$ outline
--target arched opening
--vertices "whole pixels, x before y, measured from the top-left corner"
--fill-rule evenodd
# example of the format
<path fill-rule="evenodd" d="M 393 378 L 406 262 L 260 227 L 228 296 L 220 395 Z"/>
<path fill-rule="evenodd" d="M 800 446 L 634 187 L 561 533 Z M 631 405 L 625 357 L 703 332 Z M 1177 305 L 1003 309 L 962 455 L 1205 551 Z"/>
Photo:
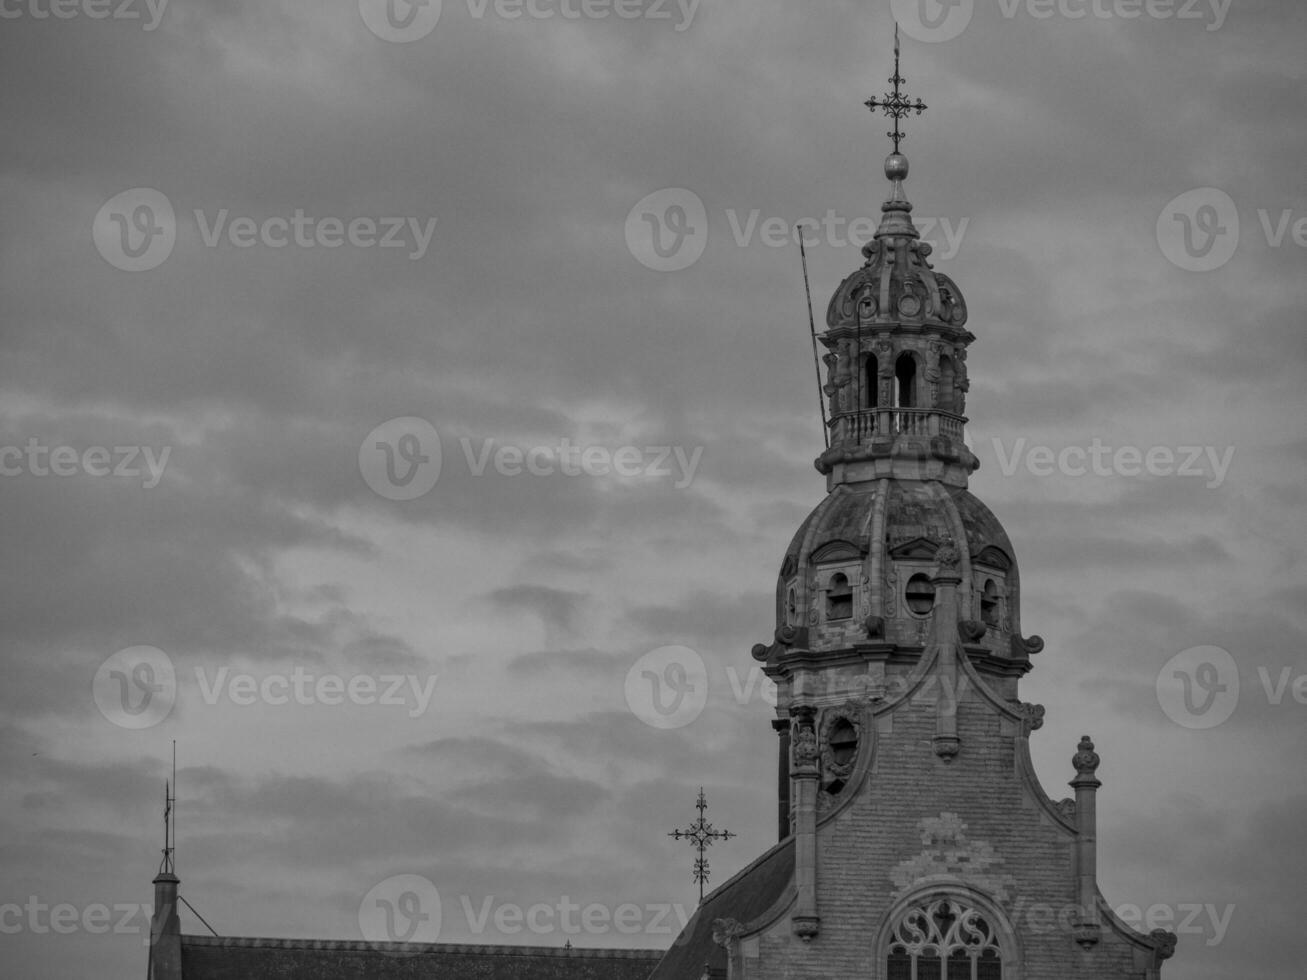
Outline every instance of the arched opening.
<path fill-rule="evenodd" d="M 797 624 L 797 600 L 796 589 L 794 585 L 790 585 L 787 591 L 785 608 L 786 624 L 792 626 Z"/>
<path fill-rule="evenodd" d="M 847 576 L 842 573 L 837 573 L 832 576 L 827 594 L 827 620 L 841 620 L 853 618 L 853 601 L 852 590 Z"/>
<path fill-rule="evenodd" d="M 940 370 L 938 408 L 943 411 L 958 415 L 956 385 L 956 369 L 952 359 L 943 355 L 940 359 Z"/>
<path fill-rule="evenodd" d="M 864 392 L 863 399 L 865 408 L 872 409 L 879 407 L 879 362 L 876 354 L 869 354 L 865 361 L 864 380 Z"/>
<path fill-rule="evenodd" d="M 957 901 L 945 898 L 910 908 L 899 917 L 891 932 L 886 964 L 886 980 L 1003 980 L 1003 968 L 999 937 L 996 931 L 979 910 Z"/>
<path fill-rule="evenodd" d="M 983 588 L 980 601 L 981 609 L 981 619 L 987 626 L 998 627 L 1000 620 L 1000 598 L 997 586 L 993 579 L 987 579 Z"/>
<path fill-rule="evenodd" d="M 858 751 L 858 731 L 851 721 L 845 718 L 840 718 L 831 726 L 827 738 L 829 761 L 836 774 L 825 786 L 826 793 L 833 795 L 839 794 L 847 784 L 847 779 Z"/>
<path fill-rule="evenodd" d="M 898 359 L 895 366 L 895 377 L 897 393 L 896 403 L 899 408 L 913 408 L 917 406 L 917 394 L 916 390 L 917 374 L 915 357 L 909 353 L 903 353 Z"/>

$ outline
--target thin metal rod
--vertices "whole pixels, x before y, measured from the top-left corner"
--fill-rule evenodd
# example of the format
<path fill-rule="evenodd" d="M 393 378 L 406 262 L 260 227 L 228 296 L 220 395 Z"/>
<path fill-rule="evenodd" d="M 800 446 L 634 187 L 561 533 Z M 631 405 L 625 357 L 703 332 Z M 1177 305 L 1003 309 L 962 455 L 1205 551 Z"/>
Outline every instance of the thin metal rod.
<path fill-rule="evenodd" d="M 220 936 L 207 921 L 183 896 L 179 895 L 179 899 L 209 930 L 216 938 Z"/>
<path fill-rule="evenodd" d="M 801 225 L 798 237 L 810 326 L 810 331 L 813 348 L 814 364 L 817 379 L 824 445 L 826 449 L 830 449 L 830 432 L 821 377 L 819 351 L 806 253 L 806 249 Z"/>

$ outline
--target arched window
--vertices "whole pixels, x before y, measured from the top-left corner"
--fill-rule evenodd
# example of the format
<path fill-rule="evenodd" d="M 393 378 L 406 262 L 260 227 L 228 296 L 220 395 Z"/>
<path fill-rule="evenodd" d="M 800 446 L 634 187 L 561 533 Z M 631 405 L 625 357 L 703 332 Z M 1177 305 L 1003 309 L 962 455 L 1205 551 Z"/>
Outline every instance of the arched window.
<path fill-rule="evenodd" d="M 796 588 L 792 583 L 787 590 L 785 611 L 787 624 L 792 626 L 797 624 L 797 601 Z"/>
<path fill-rule="evenodd" d="M 903 353 L 898 359 L 895 366 L 895 371 L 897 394 L 897 407 L 902 408 L 912 408 L 917 406 L 916 389 L 916 361 L 913 355 L 909 353 Z"/>
<path fill-rule="evenodd" d="M 827 620 L 839 620 L 852 618 L 853 612 L 853 601 L 852 590 L 847 576 L 842 573 L 837 573 L 831 578 L 827 596 Z"/>
<path fill-rule="evenodd" d="M 978 910 L 954 899 L 942 898 L 907 909 L 894 925 L 889 938 L 886 967 L 886 980 L 1003 980 L 1002 956 L 998 936 L 993 927 Z"/>
<path fill-rule="evenodd" d="M 865 361 L 864 392 L 864 407 L 869 408 L 877 408 L 879 404 L 879 362 L 876 354 L 870 354 Z"/>
<path fill-rule="evenodd" d="M 940 359 L 940 369 L 938 407 L 941 411 L 958 414 L 956 392 L 956 369 L 951 358 L 943 355 Z"/>
<path fill-rule="evenodd" d="M 987 579 L 983 588 L 980 601 L 982 622 L 991 627 L 998 627 L 1000 622 L 1000 599 L 997 586 L 993 579 Z"/>

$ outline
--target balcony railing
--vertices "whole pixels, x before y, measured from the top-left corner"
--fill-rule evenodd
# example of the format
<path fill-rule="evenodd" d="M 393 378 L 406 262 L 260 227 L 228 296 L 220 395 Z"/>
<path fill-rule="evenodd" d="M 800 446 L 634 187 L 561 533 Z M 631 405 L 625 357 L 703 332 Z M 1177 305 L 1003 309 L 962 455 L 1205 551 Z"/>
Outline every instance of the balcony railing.
<path fill-rule="evenodd" d="M 935 409 L 921 408 L 876 408 L 843 414 L 831 420 L 832 444 L 866 442 L 876 437 L 887 438 L 899 435 L 930 437 L 943 436 L 961 442 L 966 421 L 965 417 Z"/>

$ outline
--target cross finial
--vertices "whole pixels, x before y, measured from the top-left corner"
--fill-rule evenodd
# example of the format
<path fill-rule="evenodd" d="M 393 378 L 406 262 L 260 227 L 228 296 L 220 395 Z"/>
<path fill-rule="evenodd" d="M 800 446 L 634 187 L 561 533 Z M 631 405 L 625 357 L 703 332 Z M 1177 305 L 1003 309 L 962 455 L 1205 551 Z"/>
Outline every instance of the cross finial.
<path fill-rule="evenodd" d="M 676 830 L 667 834 L 677 840 L 688 840 L 697 851 L 697 857 L 694 864 L 693 878 L 699 885 L 699 899 L 701 904 L 704 896 L 704 887 L 710 875 L 709 864 L 704 855 L 705 849 L 712 844 L 714 840 L 727 840 L 737 835 L 727 830 L 717 831 L 706 819 L 707 803 L 703 788 L 700 787 L 696 805 L 700 815 L 688 828 Z"/>
<path fill-rule="evenodd" d="M 888 81 L 893 85 L 893 92 L 885 93 L 883 100 L 871 99 L 864 104 L 874 113 L 878 109 L 883 109 L 886 115 L 894 119 L 894 130 L 886 134 L 893 140 L 895 154 L 899 153 L 900 142 L 907 137 L 901 132 L 900 121 L 914 111 L 919 115 L 929 107 L 918 98 L 915 103 L 909 100 L 902 92 L 902 87 L 906 80 L 900 73 L 900 42 L 897 22 L 895 28 L 895 73 Z"/>

